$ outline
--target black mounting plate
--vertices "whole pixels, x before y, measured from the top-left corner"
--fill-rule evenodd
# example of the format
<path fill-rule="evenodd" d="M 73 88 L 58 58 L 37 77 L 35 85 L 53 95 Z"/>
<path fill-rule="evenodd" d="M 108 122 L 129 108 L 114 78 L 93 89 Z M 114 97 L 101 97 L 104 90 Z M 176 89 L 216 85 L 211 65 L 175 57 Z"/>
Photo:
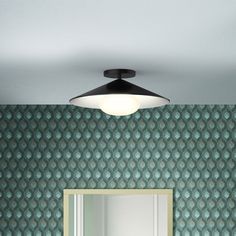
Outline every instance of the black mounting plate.
<path fill-rule="evenodd" d="M 130 78 L 135 77 L 136 73 L 136 71 L 128 69 L 108 69 L 110 70 L 105 70 L 104 73 L 104 77 L 113 78 L 119 79 Z"/>

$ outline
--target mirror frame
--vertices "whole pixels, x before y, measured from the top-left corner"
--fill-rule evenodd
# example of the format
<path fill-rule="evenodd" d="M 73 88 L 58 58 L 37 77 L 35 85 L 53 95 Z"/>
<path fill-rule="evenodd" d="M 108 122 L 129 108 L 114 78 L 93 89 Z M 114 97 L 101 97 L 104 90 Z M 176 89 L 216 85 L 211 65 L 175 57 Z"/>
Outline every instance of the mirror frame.
<path fill-rule="evenodd" d="M 69 195 L 83 195 L 87 194 L 94 195 L 122 195 L 122 194 L 126 195 L 130 195 L 134 194 L 138 195 L 145 194 L 150 194 L 167 195 L 168 199 L 168 213 L 167 211 L 168 217 L 168 236 L 173 236 L 173 190 L 171 189 L 64 189 L 63 194 L 63 235 L 66 236 L 70 236 L 68 235 L 69 229 L 69 225 L 68 221 L 69 217 L 69 211 L 68 207 L 69 201 Z"/>

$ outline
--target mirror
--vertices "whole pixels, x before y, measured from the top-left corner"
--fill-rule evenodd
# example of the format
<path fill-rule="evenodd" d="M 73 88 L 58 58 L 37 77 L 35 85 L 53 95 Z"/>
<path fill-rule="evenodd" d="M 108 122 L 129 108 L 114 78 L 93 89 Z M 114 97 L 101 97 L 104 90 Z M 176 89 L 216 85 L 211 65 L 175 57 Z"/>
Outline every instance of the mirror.
<path fill-rule="evenodd" d="M 173 192 L 169 189 L 115 189 L 90 189 L 66 189 L 64 192 L 64 235 L 67 236 L 172 236 L 173 216 Z"/>

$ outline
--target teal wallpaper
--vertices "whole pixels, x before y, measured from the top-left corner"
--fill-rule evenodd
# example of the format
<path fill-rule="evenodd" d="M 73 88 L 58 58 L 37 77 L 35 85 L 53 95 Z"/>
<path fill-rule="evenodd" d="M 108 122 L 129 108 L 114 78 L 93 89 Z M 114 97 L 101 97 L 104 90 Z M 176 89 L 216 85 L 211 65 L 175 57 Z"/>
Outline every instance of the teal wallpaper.
<path fill-rule="evenodd" d="M 236 235 L 236 106 L 178 106 L 168 106 L 158 109 L 142 110 L 129 117 L 110 117 L 97 110 L 91 110 L 70 106 L 38 106 L 0 106 L 0 235 L 62 235 L 63 229 L 63 188 L 174 188 L 174 235 L 224 235 Z"/>

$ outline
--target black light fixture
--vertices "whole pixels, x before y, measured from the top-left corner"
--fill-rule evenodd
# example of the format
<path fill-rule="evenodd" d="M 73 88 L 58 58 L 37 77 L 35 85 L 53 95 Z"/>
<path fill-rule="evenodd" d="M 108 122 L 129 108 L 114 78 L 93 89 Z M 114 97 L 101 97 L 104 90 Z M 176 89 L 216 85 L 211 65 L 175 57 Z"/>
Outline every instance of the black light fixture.
<path fill-rule="evenodd" d="M 139 109 L 141 109 L 157 107 L 168 104 L 170 100 L 164 97 L 135 85 L 122 79 L 125 79 L 135 77 L 136 73 L 134 70 L 126 69 L 112 69 L 104 71 L 104 76 L 111 78 L 117 78 L 114 81 L 92 90 L 88 92 L 78 96 L 70 99 L 70 103 L 74 105 L 87 108 L 100 109 L 104 112 L 110 115 L 119 116 L 123 116 L 131 114 L 135 112 Z"/>

